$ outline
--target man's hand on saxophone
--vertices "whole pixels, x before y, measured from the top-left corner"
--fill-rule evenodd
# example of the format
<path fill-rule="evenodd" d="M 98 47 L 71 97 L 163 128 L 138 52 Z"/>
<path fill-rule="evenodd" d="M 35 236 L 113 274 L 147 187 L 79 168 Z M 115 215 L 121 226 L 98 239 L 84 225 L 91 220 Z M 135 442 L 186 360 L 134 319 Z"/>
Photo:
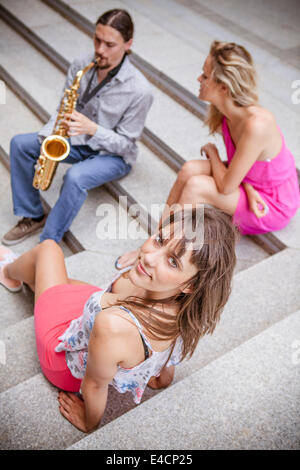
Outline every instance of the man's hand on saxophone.
<path fill-rule="evenodd" d="M 68 132 L 67 131 L 68 136 L 76 136 L 80 135 L 85 134 L 93 136 L 97 132 L 98 124 L 91 120 L 87 117 L 78 111 L 75 110 L 71 113 L 66 113 L 65 118 L 61 120 L 61 124 L 67 128 Z"/>

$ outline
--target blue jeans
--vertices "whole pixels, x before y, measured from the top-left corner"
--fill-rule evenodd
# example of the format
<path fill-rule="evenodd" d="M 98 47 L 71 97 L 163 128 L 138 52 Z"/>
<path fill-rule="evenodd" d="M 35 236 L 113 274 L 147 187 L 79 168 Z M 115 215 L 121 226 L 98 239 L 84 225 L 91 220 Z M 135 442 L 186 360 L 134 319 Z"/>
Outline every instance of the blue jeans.
<path fill-rule="evenodd" d="M 59 198 L 49 214 L 39 241 L 47 239 L 52 239 L 59 242 L 71 224 L 86 199 L 88 190 L 124 176 L 130 171 L 131 167 L 120 156 L 110 155 L 101 155 L 87 146 L 71 146 L 70 154 L 62 163 L 72 164 L 64 176 Z M 11 180 L 14 214 L 21 217 L 37 218 L 42 216 L 44 212 L 40 197 L 40 192 L 32 186 L 35 169 L 35 165 L 40 153 L 40 143 L 36 133 L 15 135 L 11 141 L 10 151 L 11 171 Z"/>

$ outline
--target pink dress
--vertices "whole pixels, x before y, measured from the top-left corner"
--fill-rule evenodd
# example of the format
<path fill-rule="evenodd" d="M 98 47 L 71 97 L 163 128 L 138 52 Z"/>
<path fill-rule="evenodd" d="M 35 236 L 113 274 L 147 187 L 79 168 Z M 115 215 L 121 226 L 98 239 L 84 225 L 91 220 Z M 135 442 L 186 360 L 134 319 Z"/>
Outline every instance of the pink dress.
<path fill-rule="evenodd" d="M 240 185 L 240 195 L 237 207 L 233 217 L 233 222 L 239 227 L 241 234 L 256 234 L 275 231 L 284 228 L 295 214 L 300 204 L 300 200 L 299 187 L 294 157 L 286 146 L 282 133 L 282 146 L 278 155 L 271 160 L 261 161 L 256 161 L 243 179 L 243 182 L 251 184 L 266 203 L 269 209 L 268 213 L 263 218 L 257 218 L 254 213 L 250 211 L 246 192 L 242 185 Z M 236 149 L 231 137 L 225 116 L 223 117 L 222 126 L 222 131 L 229 165 L 235 153 Z"/>

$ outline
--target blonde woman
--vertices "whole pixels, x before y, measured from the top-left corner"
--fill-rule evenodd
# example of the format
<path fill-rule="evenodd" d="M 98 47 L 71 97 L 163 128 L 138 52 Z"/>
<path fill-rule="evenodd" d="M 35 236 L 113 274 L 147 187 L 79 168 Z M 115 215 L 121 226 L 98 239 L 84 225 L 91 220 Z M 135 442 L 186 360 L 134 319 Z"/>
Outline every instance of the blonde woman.
<path fill-rule="evenodd" d="M 206 156 L 207 160 L 192 160 L 185 163 L 180 171 L 168 197 L 167 204 L 207 203 L 222 210 L 231 216 L 242 234 L 256 234 L 279 230 L 286 226 L 295 214 L 300 204 L 299 190 L 294 158 L 286 146 L 283 136 L 272 113 L 259 105 L 256 89 L 256 75 L 251 55 L 243 46 L 232 43 L 213 41 L 210 52 L 204 63 L 202 75 L 198 78 L 200 85 L 199 98 L 210 103 L 207 122 L 211 133 L 222 133 L 227 152 L 228 163 L 222 162 L 215 144 L 208 143 L 201 148 L 201 154 Z M 117 260 L 116 268 L 120 268 L 130 264 L 136 256 L 136 252 L 128 252 Z"/>

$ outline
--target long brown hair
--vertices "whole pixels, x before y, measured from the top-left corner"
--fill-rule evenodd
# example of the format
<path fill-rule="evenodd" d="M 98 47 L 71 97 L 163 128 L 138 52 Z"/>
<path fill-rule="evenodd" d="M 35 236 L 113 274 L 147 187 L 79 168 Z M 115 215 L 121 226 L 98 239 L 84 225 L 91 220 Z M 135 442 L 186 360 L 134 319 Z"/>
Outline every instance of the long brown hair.
<path fill-rule="evenodd" d="M 229 216 L 220 210 L 205 206 L 204 211 L 203 230 L 203 246 L 191 250 L 190 262 L 197 267 L 197 273 L 182 287 L 190 289 L 191 293 L 182 293 L 166 299 L 154 301 L 131 296 L 117 303 L 133 311 L 137 318 L 154 339 L 161 340 L 172 340 L 172 351 L 179 335 L 183 341 L 182 359 L 188 355 L 191 357 L 200 338 L 206 334 L 212 334 L 220 318 L 221 314 L 230 294 L 232 277 L 236 261 L 235 248 L 235 243 L 238 233 Z M 171 227 L 184 217 L 187 226 L 191 221 L 194 229 L 199 218 L 198 209 L 195 208 L 189 211 L 181 211 L 171 214 L 169 221 Z M 184 235 L 176 244 L 176 254 L 181 257 L 191 242 Z M 164 305 L 176 305 L 179 313 L 175 316 L 164 312 Z M 165 224 L 161 224 L 159 230 L 161 230 Z M 160 308 L 155 307 L 159 304 Z"/>
<path fill-rule="evenodd" d="M 212 59 L 212 72 L 211 76 L 216 83 L 221 83 L 225 84 L 234 103 L 238 106 L 248 106 L 258 103 L 258 97 L 256 87 L 256 73 L 251 54 L 242 46 L 234 43 L 213 41 L 209 54 Z M 211 104 L 208 111 L 208 116 L 206 120 L 211 133 L 215 133 L 222 121 L 223 115 L 215 106 Z"/>

